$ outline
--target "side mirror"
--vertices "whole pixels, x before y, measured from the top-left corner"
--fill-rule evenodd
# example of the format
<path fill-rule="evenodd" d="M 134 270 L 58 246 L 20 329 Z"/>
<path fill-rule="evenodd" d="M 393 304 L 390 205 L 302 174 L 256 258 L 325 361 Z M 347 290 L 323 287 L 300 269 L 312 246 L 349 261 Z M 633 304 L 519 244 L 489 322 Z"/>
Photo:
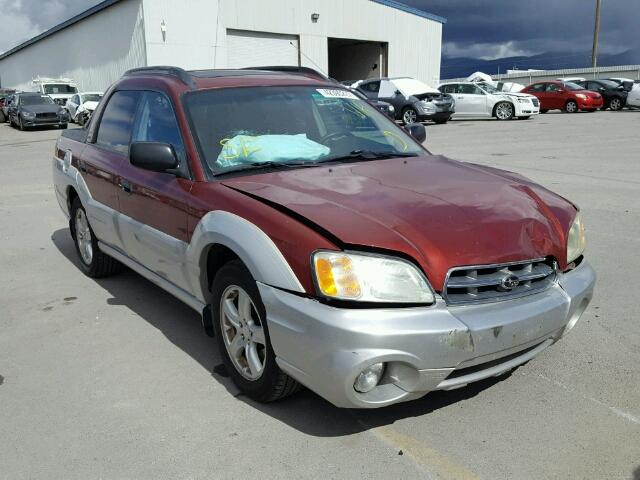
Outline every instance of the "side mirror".
<path fill-rule="evenodd" d="M 604 92 L 605 90 L 605 88 L 604 87 L 600 87 L 597 89 L 601 92 Z"/>
<path fill-rule="evenodd" d="M 174 149 L 171 144 L 156 142 L 135 142 L 131 144 L 129 156 L 131 164 L 143 169 L 159 172 L 165 172 L 177 168 L 179 163 Z"/>
<path fill-rule="evenodd" d="M 423 143 L 426 139 L 426 129 L 424 125 L 420 123 L 412 123 L 405 126 L 406 131 L 416 140 L 420 143 Z"/>

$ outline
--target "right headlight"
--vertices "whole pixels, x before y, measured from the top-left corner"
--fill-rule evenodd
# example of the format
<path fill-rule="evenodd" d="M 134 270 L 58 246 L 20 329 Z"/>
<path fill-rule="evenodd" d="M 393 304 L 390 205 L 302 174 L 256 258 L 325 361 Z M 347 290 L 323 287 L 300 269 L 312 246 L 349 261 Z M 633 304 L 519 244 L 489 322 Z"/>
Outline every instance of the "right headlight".
<path fill-rule="evenodd" d="M 583 254 L 586 246 L 585 228 L 580 212 L 578 212 L 575 217 L 569 231 L 567 242 L 567 263 L 571 263 Z"/>
<path fill-rule="evenodd" d="M 329 298 L 365 302 L 408 303 L 430 304 L 435 301 L 434 293 L 423 274 L 411 263 L 402 259 L 373 254 L 333 251 L 319 251 L 314 253 L 312 260 L 313 271 L 319 295 Z"/>
<path fill-rule="evenodd" d="M 35 118 L 35 113 L 28 111 L 22 111 L 21 113 L 23 117 L 24 118 L 28 119 Z"/>

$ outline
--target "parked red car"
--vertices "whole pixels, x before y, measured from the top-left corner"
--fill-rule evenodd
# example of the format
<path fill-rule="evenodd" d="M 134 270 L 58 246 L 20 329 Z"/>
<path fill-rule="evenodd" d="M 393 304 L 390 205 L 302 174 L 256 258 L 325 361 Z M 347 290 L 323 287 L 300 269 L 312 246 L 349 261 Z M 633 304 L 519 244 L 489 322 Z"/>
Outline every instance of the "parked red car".
<path fill-rule="evenodd" d="M 69 223 L 81 270 L 93 278 L 116 273 L 123 263 L 201 313 L 206 332 L 215 335 L 229 375 L 244 393 L 260 401 L 272 401 L 295 392 L 301 383 L 340 407 L 374 408 L 418 398 L 433 390 L 452 389 L 504 373 L 532 359 L 572 329 L 591 300 L 596 277 L 584 254 L 584 224 L 576 205 L 518 174 L 432 155 L 422 146 L 426 130 L 418 123 L 403 128 L 348 89 L 316 74 L 252 70 L 194 71 L 163 67 L 133 69 L 107 91 L 86 129 L 65 131 L 57 142 L 53 162 L 54 191 Z"/>
<path fill-rule="evenodd" d="M 603 96 L 596 92 L 586 90 L 581 86 L 572 82 L 550 81 L 544 81 L 532 84 L 524 88 L 521 92 L 530 94 L 536 96 L 540 102 L 540 112 L 545 113 L 550 110 L 559 109 L 569 113 L 574 113 L 580 110 L 591 112 L 603 107 Z"/>

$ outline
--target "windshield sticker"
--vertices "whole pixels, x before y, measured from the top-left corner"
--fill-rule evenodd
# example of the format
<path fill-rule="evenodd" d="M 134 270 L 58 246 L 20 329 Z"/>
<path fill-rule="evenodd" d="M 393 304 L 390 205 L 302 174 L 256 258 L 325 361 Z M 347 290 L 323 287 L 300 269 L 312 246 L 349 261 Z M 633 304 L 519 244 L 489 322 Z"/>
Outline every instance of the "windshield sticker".
<path fill-rule="evenodd" d="M 340 89 L 316 89 L 323 97 L 328 98 L 337 98 L 358 99 L 353 93 L 346 90 Z"/>

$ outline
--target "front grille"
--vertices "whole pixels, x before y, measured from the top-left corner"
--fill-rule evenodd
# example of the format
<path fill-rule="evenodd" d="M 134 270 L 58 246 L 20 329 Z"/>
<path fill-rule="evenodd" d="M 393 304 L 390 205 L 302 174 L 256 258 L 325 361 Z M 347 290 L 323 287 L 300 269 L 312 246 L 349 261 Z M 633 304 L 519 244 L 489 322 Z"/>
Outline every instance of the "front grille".
<path fill-rule="evenodd" d="M 56 113 L 36 113 L 36 119 L 41 120 L 56 120 L 58 116 L 57 115 Z"/>
<path fill-rule="evenodd" d="M 533 98 L 532 101 L 534 106 L 539 106 L 539 100 L 537 98 Z"/>
<path fill-rule="evenodd" d="M 446 302 L 451 305 L 497 301 L 504 300 L 541 291 L 552 285 L 555 280 L 555 264 L 545 259 L 536 259 L 527 261 L 490 265 L 462 267 L 455 267 L 449 271 L 443 291 L 443 296 Z"/>

